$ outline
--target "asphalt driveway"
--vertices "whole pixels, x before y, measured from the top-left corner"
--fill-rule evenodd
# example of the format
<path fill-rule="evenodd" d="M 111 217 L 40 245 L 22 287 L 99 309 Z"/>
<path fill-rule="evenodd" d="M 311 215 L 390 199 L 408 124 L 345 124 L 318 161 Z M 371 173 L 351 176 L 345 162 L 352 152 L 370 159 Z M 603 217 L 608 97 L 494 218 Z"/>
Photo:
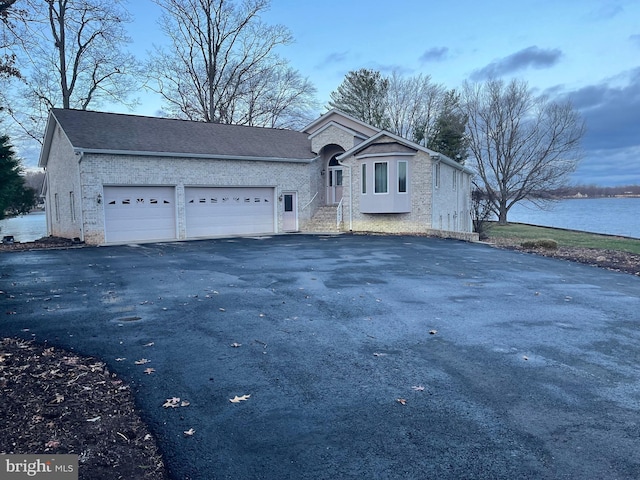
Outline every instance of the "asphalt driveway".
<path fill-rule="evenodd" d="M 155 433 L 172 476 L 176 479 L 568 479 L 640 479 L 640 278 L 552 259 L 496 249 L 483 245 L 419 237 L 329 236 L 281 236 L 0 254 L 0 335 L 29 337 L 100 358 L 131 384 L 143 416 Z M 190 401 L 188 408 L 162 408 L 170 396 Z M 143 373 L 150 366 L 156 370 L 151 376 Z M 229 399 L 245 396 L 246 400 L 233 403 Z M 182 434 L 193 427 L 193 437 Z M 145 357 L 149 364 L 134 364 Z"/>

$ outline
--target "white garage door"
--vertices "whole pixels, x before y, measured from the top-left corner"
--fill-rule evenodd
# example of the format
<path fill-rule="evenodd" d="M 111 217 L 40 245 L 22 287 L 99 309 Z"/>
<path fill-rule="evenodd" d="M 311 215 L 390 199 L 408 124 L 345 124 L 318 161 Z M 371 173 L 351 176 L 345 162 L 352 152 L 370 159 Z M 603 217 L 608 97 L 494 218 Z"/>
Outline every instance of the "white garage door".
<path fill-rule="evenodd" d="M 274 189 L 258 187 L 190 187 L 185 189 L 186 215 L 186 232 L 188 238 L 196 238 L 223 235 L 274 233 Z"/>
<path fill-rule="evenodd" d="M 176 239 L 176 225 L 175 192 L 173 187 L 123 186 L 116 187 L 104 187 L 105 231 L 106 242 L 110 243 Z"/>

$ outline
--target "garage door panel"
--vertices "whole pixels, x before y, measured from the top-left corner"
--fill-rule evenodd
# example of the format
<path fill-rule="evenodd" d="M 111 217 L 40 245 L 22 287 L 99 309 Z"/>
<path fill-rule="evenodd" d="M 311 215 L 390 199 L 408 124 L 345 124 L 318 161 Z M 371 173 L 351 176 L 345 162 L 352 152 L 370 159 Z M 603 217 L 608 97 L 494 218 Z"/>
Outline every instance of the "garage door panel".
<path fill-rule="evenodd" d="M 175 192 L 173 187 L 123 186 L 117 187 L 104 187 L 105 207 L 105 235 L 107 243 L 158 240 L 171 240 L 176 238 L 175 205 Z"/>
<path fill-rule="evenodd" d="M 224 235 L 274 233 L 274 192 L 273 188 L 227 187 L 191 187 L 185 188 L 186 210 L 186 220 L 187 238 L 193 238 Z"/>

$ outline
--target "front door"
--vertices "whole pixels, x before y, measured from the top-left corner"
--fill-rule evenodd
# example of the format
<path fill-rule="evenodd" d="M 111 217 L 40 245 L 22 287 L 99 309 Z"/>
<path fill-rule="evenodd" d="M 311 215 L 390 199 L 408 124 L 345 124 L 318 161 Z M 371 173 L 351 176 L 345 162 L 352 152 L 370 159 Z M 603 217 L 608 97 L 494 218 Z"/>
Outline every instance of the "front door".
<path fill-rule="evenodd" d="M 288 232 L 294 232 L 298 230 L 297 223 L 297 196 L 295 192 L 283 193 L 284 210 L 283 213 L 283 231 Z"/>
<path fill-rule="evenodd" d="M 338 204 L 342 200 L 343 192 L 343 168 L 330 167 L 328 175 L 328 187 L 327 204 Z"/>

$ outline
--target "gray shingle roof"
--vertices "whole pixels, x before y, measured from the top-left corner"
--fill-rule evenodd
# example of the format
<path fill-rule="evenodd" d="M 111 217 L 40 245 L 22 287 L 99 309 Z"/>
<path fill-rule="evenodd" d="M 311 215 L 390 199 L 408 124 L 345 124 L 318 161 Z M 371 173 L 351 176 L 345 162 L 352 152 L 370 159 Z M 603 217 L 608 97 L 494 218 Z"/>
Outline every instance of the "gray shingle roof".
<path fill-rule="evenodd" d="M 170 154 L 174 153 L 183 156 L 194 155 L 248 157 L 260 157 L 284 159 L 302 159 L 309 160 L 316 157 L 311 150 L 311 144 L 307 134 L 290 130 L 218 124 L 161 118 L 99 112 L 75 110 L 53 109 L 52 112 L 64 131 L 74 148 L 85 150 L 102 150 L 132 152 L 148 152 Z"/>

